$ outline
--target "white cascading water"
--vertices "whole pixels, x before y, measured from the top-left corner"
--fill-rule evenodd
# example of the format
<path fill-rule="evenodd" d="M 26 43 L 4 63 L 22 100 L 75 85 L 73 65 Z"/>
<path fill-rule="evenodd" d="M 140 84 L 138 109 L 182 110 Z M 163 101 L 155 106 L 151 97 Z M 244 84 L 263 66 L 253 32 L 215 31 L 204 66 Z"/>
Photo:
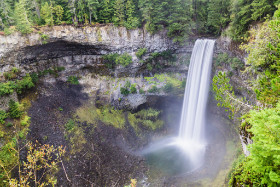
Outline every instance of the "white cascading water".
<path fill-rule="evenodd" d="M 174 162 L 179 161 L 180 166 L 186 164 L 189 171 L 195 170 L 203 164 L 206 145 L 206 140 L 204 136 L 206 110 L 209 88 L 213 54 L 215 42 L 214 40 L 204 39 L 200 39 L 195 42 L 192 54 L 186 86 L 183 107 L 181 117 L 180 128 L 179 135 L 175 138 L 168 138 L 158 142 L 154 143 L 142 151 L 143 154 L 150 154 L 154 152 L 158 152 L 158 158 L 164 157 L 164 154 L 169 154 L 171 149 L 169 148 L 179 149 L 180 154 L 175 153 L 175 155 L 167 156 L 167 158 L 164 162 L 168 163 L 169 157 Z M 180 156 L 182 152 L 184 159 Z M 170 164 L 168 167 L 172 167 Z"/>
<path fill-rule="evenodd" d="M 215 41 L 206 39 L 204 40 L 197 40 L 194 47 L 191 58 L 191 61 L 188 74 L 185 92 L 184 99 L 183 107 L 181 117 L 179 136 L 180 139 L 185 142 L 189 142 L 204 143 L 204 136 L 205 112 L 207 103 L 209 87 L 213 53 Z"/>
<path fill-rule="evenodd" d="M 213 54 L 215 42 L 214 40 L 204 39 L 205 40 L 200 39 L 195 42 L 195 45 L 192 54 L 186 86 L 183 107 L 181 117 L 180 128 L 179 135 L 173 143 L 178 145 L 187 152 L 188 155 L 194 164 L 198 164 L 202 161 L 204 154 L 206 143 L 204 135 L 205 123 L 205 114 L 208 96 L 212 63 Z"/>

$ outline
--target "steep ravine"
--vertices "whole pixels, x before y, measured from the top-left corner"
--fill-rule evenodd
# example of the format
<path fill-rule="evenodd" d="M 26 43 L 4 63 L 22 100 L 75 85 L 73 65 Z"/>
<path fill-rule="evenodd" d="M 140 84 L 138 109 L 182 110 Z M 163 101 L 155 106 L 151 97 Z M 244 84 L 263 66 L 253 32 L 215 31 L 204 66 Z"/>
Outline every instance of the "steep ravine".
<path fill-rule="evenodd" d="M 10 71 L 14 67 L 20 69 L 20 78 L 27 73 L 37 72 L 56 67 L 64 67 L 65 69 L 56 75 L 47 75 L 41 78 L 35 88 L 19 96 L 19 100 L 29 98 L 32 104 L 28 112 L 31 118 L 29 139 L 37 139 L 42 143 L 57 145 L 65 145 L 70 153 L 71 145 L 65 136 L 64 124 L 80 110 L 84 111 L 96 107 L 111 105 L 123 110 L 126 121 L 124 130 L 105 125 L 99 122 L 93 126 L 86 122 L 79 122 L 77 129 L 78 134 L 74 134 L 71 141 L 77 141 L 76 147 L 77 151 L 68 155 L 65 161 L 65 166 L 72 181 L 68 182 L 63 171 L 58 171 L 58 185 L 88 186 L 93 185 L 106 186 L 122 186 L 128 182 L 130 178 L 145 179 L 148 169 L 143 160 L 139 155 L 132 154 L 132 151 L 147 144 L 151 140 L 170 133 L 175 134 L 178 122 L 182 100 L 183 88 L 177 92 L 168 93 L 161 91 L 154 93 L 147 92 L 154 85 L 161 89 L 165 86 L 164 82 L 157 80 L 153 83 L 144 77 L 152 77 L 157 74 L 171 77 L 182 82 L 187 77 L 188 65 L 186 58 L 189 58 L 194 44 L 195 39 L 191 39 L 184 45 L 173 43 L 171 39 L 167 37 L 165 31 L 153 35 L 142 29 L 130 30 L 109 25 L 91 27 L 55 26 L 51 28 L 44 27 L 26 36 L 16 33 L 9 36 L 0 36 L 0 67 L 1 73 Z M 143 134 L 138 136 L 128 122 L 130 112 L 137 112 L 150 107 L 163 111 L 160 118 L 165 121 L 164 127 L 158 131 L 149 131 L 143 127 Z M 162 52 L 170 49 L 176 58 L 176 62 L 170 63 L 162 58 L 157 62 L 162 64 L 162 68 L 150 70 L 137 58 L 135 53 L 141 48 L 147 48 L 146 58 L 154 52 Z M 104 65 L 103 55 L 113 53 L 129 53 L 133 59 L 133 63 L 125 67 L 118 65 L 115 69 L 110 69 Z M 234 45 L 229 40 L 220 38 L 217 42 L 215 53 L 227 52 L 239 57 L 243 57 L 242 53 L 234 49 Z M 226 141 L 234 140 L 228 120 L 224 116 L 217 120 L 220 136 Z M 176 182 L 176 178 L 171 178 L 149 181 L 150 185 L 159 185 L 168 186 L 173 185 L 180 186 L 188 177 L 184 179 L 179 177 L 180 181 Z M 125 85 L 128 80 L 132 84 L 136 85 L 137 93 L 125 96 L 120 93 L 120 88 Z M 224 115 L 223 111 L 217 109 L 215 101 L 211 101 L 209 107 L 212 117 L 216 115 Z M 66 81 L 69 76 L 78 76 L 80 85 L 69 85 Z M 242 82 L 242 78 L 237 73 L 232 81 L 238 85 Z M 202 176 L 209 176 L 206 171 L 212 169 L 208 166 L 197 173 Z M 227 125 L 223 127 L 222 120 L 227 120 Z M 226 164 L 221 169 L 228 168 L 230 161 Z M 213 175 L 219 173 L 217 166 Z M 146 92 L 141 94 L 140 89 Z"/>

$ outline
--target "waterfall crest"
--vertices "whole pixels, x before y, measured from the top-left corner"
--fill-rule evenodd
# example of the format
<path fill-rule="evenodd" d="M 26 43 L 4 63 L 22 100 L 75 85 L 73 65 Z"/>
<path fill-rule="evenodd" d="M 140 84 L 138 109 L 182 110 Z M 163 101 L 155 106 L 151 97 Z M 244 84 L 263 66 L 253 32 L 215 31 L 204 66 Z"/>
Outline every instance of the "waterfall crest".
<path fill-rule="evenodd" d="M 185 92 L 184 99 L 183 107 L 181 117 L 179 136 L 182 142 L 203 143 L 204 141 L 204 135 L 205 113 L 208 96 L 212 63 L 213 54 L 215 41 L 207 39 L 202 40 L 198 39 L 195 43 L 191 58 L 191 61 L 188 74 Z"/>

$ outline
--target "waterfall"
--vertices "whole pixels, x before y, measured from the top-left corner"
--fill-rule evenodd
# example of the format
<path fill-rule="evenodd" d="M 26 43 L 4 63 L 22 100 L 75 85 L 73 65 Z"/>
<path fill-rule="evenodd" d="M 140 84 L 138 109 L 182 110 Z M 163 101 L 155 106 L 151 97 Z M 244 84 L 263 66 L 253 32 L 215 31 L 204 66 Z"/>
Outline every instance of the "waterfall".
<path fill-rule="evenodd" d="M 215 41 L 206 39 L 202 40 L 200 39 L 195 42 L 195 45 L 191 57 L 191 61 L 188 74 L 185 92 L 184 99 L 183 107 L 181 117 L 179 136 L 180 141 L 184 144 L 204 144 L 205 114 L 207 102 L 210 80 L 213 53 Z"/>

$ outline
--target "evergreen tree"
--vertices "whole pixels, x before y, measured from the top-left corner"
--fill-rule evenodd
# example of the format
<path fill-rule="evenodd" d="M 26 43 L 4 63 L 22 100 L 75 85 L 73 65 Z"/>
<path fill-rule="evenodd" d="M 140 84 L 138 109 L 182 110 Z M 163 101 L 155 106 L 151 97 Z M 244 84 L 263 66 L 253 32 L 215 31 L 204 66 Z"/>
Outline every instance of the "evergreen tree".
<path fill-rule="evenodd" d="M 61 5 L 56 5 L 53 9 L 55 23 L 57 24 L 61 24 L 63 17 L 64 10 Z"/>
<path fill-rule="evenodd" d="M 48 2 L 45 2 L 41 8 L 41 16 L 43 20 L 44 20 L 47 25 L 52 26 L 54 25 L 53 12 L 53 7 L 51 3 L 49 6 Z"/>
<path fill-rule="evenodd" d="M 208 4 L 208 8 L 207 27 L 208 27 L 207 30 L 208 33 L 213 33 L 217 35 L 221 34 L 222 30 L 223 29 L 229 24 L 230 20 L 230 14 L 229 9 L 230 5 L 230 1 L 218 0 L 210 0 Z"/>
<path fill-rule="evenodd" d="M 97 17 L 97 11 L 99 4 L 98 0 L 86 0 L 87 5 L 89 13 L 89 21 L 91 25 L 92 22 L 94 17 L 95 22 L 98 18 Z"/>
<path fill-rule="evenodd" d="M 130 29 L 137 28 L 139 25 L 139 18 L 136 17 L 135 5 L 134 4 L 133 0 L 127 0 L 126 5 L 126 18 L 127 16 L 125 24 L 126 28 Z"/>
<path fill-rule="evenodd" d="M 12 9 L 11 4 L 12 4 L 10 0 L 0 0 L 0 28 L 4 29 L 5 25 L 9 25 L 13 24 Z"/>
<path fill-rule="evenodd" d="M 114 16 L 113 21 L 115 25 L 119 26 L 123 26 L 125 21 L 125 4 L 124 0 L 116 0 L 114 4 Z"/>
<path fill-rule="evenodd" d="M 16 25 L 17 30 L 24 34 L 30 33 L 32 31 L 31 24 L 28 19 L 25 7 L 25 0 L 19 0 L 19 2 L 15 4 L 15 14 L 14 12 L 15 17 Z"/>
<path fill-rule="evenodd" d="M 113 14 L 114 16 L 113 1 L 111 0 L 102 0 L 100 5 L 99 18 L 100 22 L 103 23 L 110 23 L 112 22 Z"/>

